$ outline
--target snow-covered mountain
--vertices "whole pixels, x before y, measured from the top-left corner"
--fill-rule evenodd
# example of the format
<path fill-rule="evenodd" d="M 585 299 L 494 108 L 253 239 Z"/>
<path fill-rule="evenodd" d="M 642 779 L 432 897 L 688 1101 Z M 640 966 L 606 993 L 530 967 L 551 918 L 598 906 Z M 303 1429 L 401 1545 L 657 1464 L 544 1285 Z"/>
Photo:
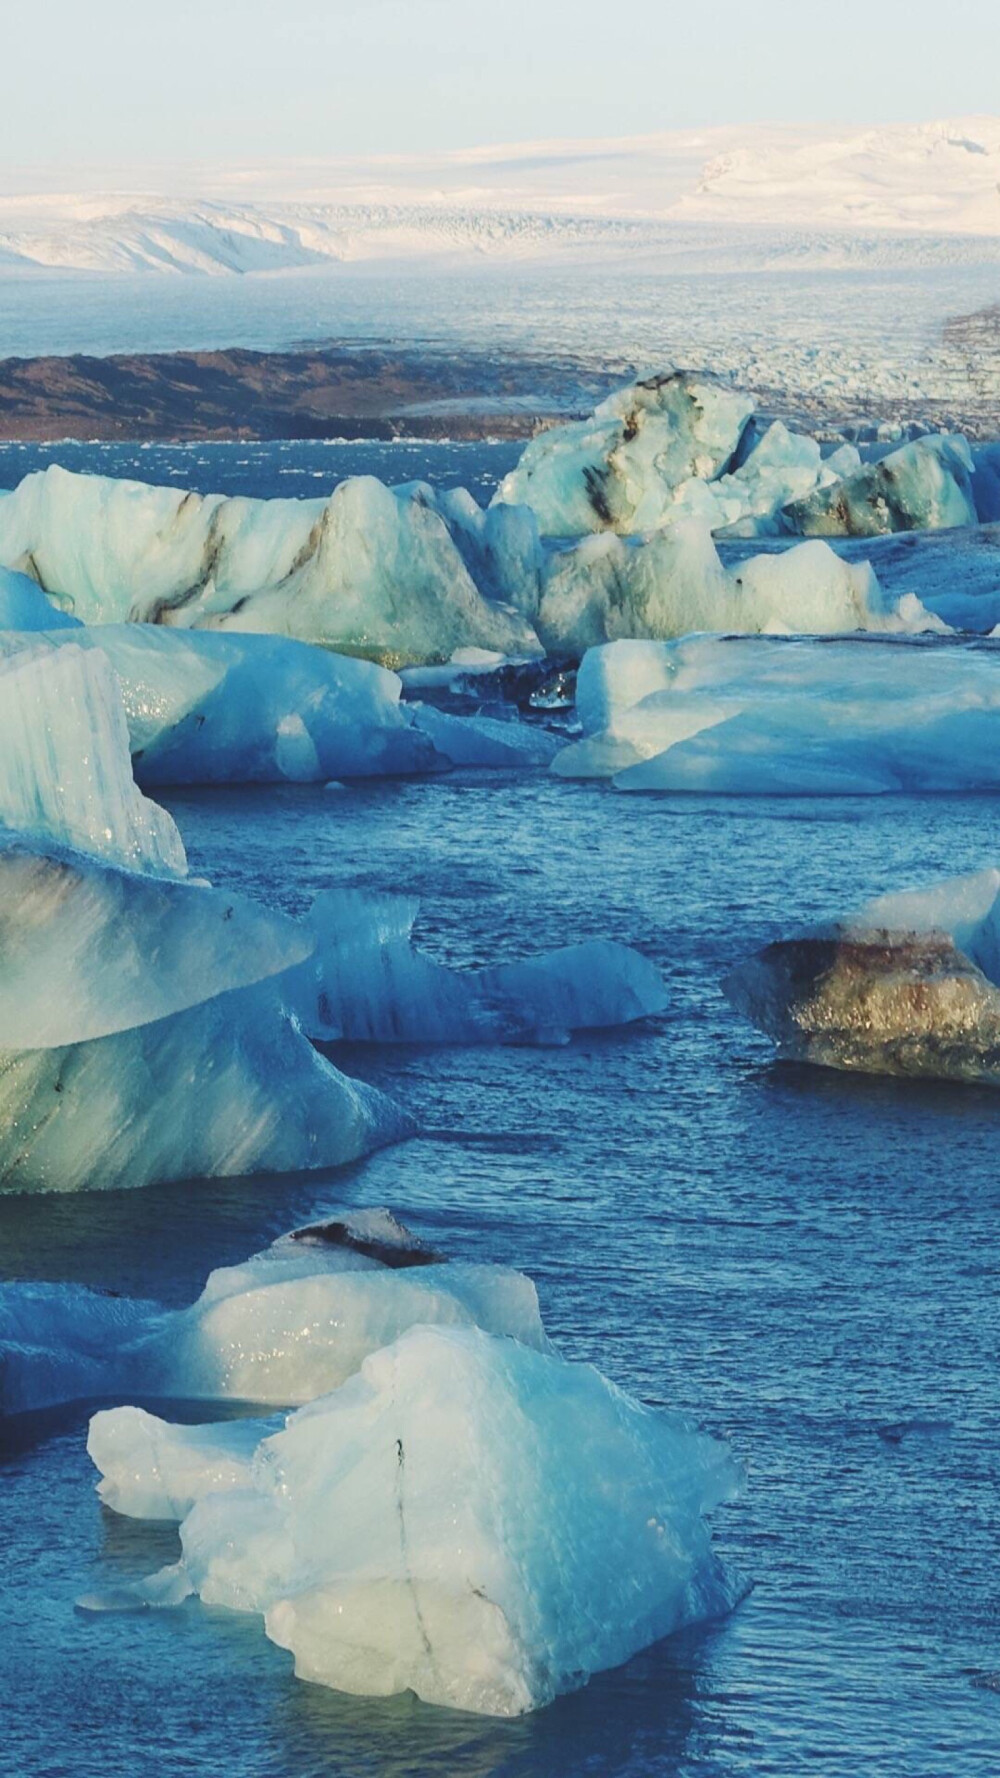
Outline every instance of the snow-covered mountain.
<path fill-rule="evenodd" d="M 822 239 L 850 259 L 852 239 L 886 235 L 944 242 L 959 237 L 1000 237 L 1000 117 L 835 132 L 817 127 L 761 126 L 667 133 L 632 139 L 538 143 L 475 149 L 432 158 L 400 157 L 253 168 L 164 169 L 156 191 L 99 188 L 81 193 L 23 189 L 0 196 L 0 267 L 43 266 L 102 272 L 247 273 L 362 260 L 483 256 L 538 259 L 575 251 L 651 248 L 673 252 L 690 240 L 683 223 L 703 240 L 741 228 Z M 789 238 L 779 250 L 793 258 L 802 248 Z"/>

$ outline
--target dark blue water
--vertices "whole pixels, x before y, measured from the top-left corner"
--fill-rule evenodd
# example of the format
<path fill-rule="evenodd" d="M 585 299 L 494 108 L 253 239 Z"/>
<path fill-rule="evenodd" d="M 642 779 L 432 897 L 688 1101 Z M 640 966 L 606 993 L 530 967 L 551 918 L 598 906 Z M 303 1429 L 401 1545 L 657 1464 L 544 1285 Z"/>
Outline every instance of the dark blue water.
<path fill-rule="evenodd" d="M 423 478 L 442 488 L 467 487 L 485 505 L 502 477 L 516 464 L 524 445 L 515 441 L 458 442 L 410 440 L 378 441 L 338 440 L 327 441 L 227 442 L 172 445 L 64 440 L 56 443 L 0 443 L 0 489 L 14 488 L 24 476 L 55 464 L 78 473 L 136 479 L 148 483 L 234 496 L 323 498 L 346 476 L 368 474 L 394 485 Z"/>
<path fill-rule="evenodd" d="M 660 962 L 671 987 L 671 1011 L 650 1028 L 552 1050 L 357 1051 L 338 1058 L 407 1101 L 426 1133 L 342 1175 L 0 1204 L 0 1253 L 5 1274 L 78 1279 L 181 1303 L 213 1265 L 239 1257 L 296 1221 L 343 1204 L 388 1204 L 457 1254 L 520 1265 L 537 1277 L 548 1325 L 570 1355 L 591 1359 L 642 1396 L 685 1409 L 731 1440 L 749 1467 L 746 1499 L 717 1515 L 718 1547 L 756 1583 L 749 1599 L 724 1626 L 662 1646 L 531 1719 L 507 1724 L 460 1718 L 410 1701 L 351 1701 L 300 1683 L 254 1623 L 193 1605 L 176 1614 L 82 1620 L 71 1609 L 75 1594 L 165 1560 L 174 1534 L 119 1522 L 95 1500 L 79 1414 L 42 1429 L 3 1467 L 2 1770 L 20 1774 L 134 1772 L 292 1775 L 675 1773 L 707 1778 L 750 1773 L 980 1778 L 994 1770 L 1000 1720 L 998 1625 L 997 1283 L 1000 1099 L 985 1091 L 863 1080 L 774 1066 L 764 1042 L 733 1019 L 715 984 L 733 958 L 797 920 L 830 913 L 874 892 L 997 857 L 999 804 L 993 799 L 751 803 L 640 799 L 554 779 L 484 776 L 364 786 L 337 797 L 305 788 L 170 797 L 197 868 L 295 910 L 326 882 L 405 888 L 422 896 L 421 940 L 453 964 L 478 963 L 601 932 L 639 945 Z"/>
<path fill-rule="evenodd" d="M 107 1778 L 107 1774 L 260 1778 L 579 1778 L 580 1773 L 708 1778 L 807 1773 L 825 1778 L 987 1778 L 1000 1764 L 1000 1528 L 997 1383 L 1000 1096 L 983 1090 L 858 1079 L 774 1065 L 767 1044 L 730 1014 L 716 983 L 735 958 L 800 921 L 835 914 L 876 893 L 998 859 L 1000 798 L 779 802 L 640 798 L 544 776 L 455 775 L 421 782 L 371 783 L 336 796 L 303 787 L 169 796 L 196 869 L 294 911 L 329 883 L 418 893 L 421 943 L 453 965 L 476 965 L 599 934 L 636 944 L 659 962 L 671 988 L 670 1012 L 647 1027 L 550 1050 L 348 1050 L 335 1058 L 409 1104 L 424 1134 L 344 1173 L 60 1199 L 0 1199 L 0 1276 L 75 1280 L 179 1304 L 193 1298 L 210 1267 L 242 1257 L 291 1225 L 346 1204 L 385 1204 L 457 1255 L 518 1265 L 537 1278 L 547 1324 L 569 1355 L 589 1359 L 644 1398 L 682 1408 L 731 1441 L 749 1468 L 745 1499 L 716 1516 L 717 1546 L 755 1587 L 729 1622 L 667 1643 L 528 1720 L 494 1724 L 402 1700 L 352 1700 L 299 1682 L 255 1622 L 193 1604 L 177 1613 L 82 1619 L 73 1598 L 170 1559 L 176 1534 L 119 1520 L 96 1501 L 81 1411 L 24 1427 L 0 1466 L 0 1772 L 21 1778 Z M 270 493 L 287 460 L 266 446 L 195 447 L 165 454 L 188 484 Z M 489 489 L 484 447 L 431 447 L 389 479 L 448 476 Z M 366 450 L 303 445 L 298 466 L 370 467 Z"/>

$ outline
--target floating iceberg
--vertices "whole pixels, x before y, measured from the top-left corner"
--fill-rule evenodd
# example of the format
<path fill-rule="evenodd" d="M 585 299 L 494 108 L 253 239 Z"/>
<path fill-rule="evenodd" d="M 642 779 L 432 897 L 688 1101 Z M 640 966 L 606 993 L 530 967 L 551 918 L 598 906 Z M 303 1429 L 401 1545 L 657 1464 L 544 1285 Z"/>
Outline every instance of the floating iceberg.
<path fill-rule="evenodd" d="M 20 653 L 26 644 L 55 653 L 70 645 L 104 655 L 115 671 L 124 703 L 135 774 L 144 785 L 267 781 L 321 782 L 333 778 L 417 772 L 447 766 L 448 760 L 400 702 L 399 676 L 369 662 L 340 656 L 284 638 L 184 632 L 139 624 L 109 624 L 45 636 L 0 633 L 0 656 Z"/>
<path fill-rule="evenodd" d="M 351 1380 L 297 1412 L 278 1433 L 259 1425 L 257 1449 L 246 1426 L 170 1427 L 128 1408 L 96 1417 L 90 1443 L 108 1504 L 181 1515 L 182 1562 L 134 1589 L 134 1603 L 176 1603 L 194 1591 L 208 1604 L 263 1613 L 266 1635 L 293 1654 L 298 1676 L 351 1693 L 384 1696 L 410 1689 L 430 1703 L 506 1717 L 532 1710 L 685 1624 L 724 1613 L 736 1597 L 711 1548 L 705 1515 L 739 1488 L 739 1473 L 725 1449 L 675 1416 L 640 1406 L 591 1369 L 472 1326 L 416 1325 L 364 1360 Z"/>
<path fill-rule="evenodd" d="M 0 1412 L 13 1413 L 74 1400 L 130 1395 L 168 1400 L 238 1402 L 291 1407 L 328 1393 L 356 1373 L 367 1355 L 390 1343 L 413 1325 L 477 1326 L 540 1350 L 548 1349 L 533 1281 L 509 1268 L 456 1262 L 429 1248 L 385 1210 L 352 1210 L 340 1217 L 293 1231 L 244 1262 L 212 1272 L 195 1304 L 175 1312 L 70 1285 L 0 1284 Z M 128 1493 L 130 1474 L 127 1456 L 124 1470 L 100 1461 L 115 1496 L 101 1492 L 119 1511 L 142 1517 L 171 1516 L 169 1511 L 150 1512 L 147 1478 L 139 1501 Z M 117 1418 L 100 1416 L 93 1437 Z"/>
<path fill-rule="evenodd" d="M 455 971 L 433 961 L 413 946 L 411 936 L 419 904 L 404 897 L 374 897 L 351 890 L 335 890 L 318 896 L 307 919 L 317 941 L 309 959 L 285 979 L 284 994 L 305 1029 L 316 1038 L 396 1043 L 562 1042 L 574 1031 L 626 1024 L 664 1011 L 667 999 L 663 978 L 654 965 L 633 949 L 604 939 L 586 942 L 537 957 L 474 971 Z"/>
<path fill-rule="evenodd" d="M 468 514 L 458 513 L 456 502 L 428 499 L 420 487 L 395 491 L 368 476 L 342 482 L 327 500 L 259 500 L 199 494 L 109 478 L 80 476 L 54 466 L 29 476 L 0 500 L 0 563 L 30 573 L 57 605 L 88 623 L 136 622 L 286 635 L 395 665 L 446 658 L 459 646 L 479 646 L 507 654 L 538 653 L 538 641 L 516 602 L 531 604 L 532 545 L 521 521 L 484 521 L 474 542 Z M 478 589 L 466 561 L 480 564 L 489 596 Z"/>
<path fill-rule="evenodd" d="M 891 532 L 973 525 L 978 518 L 972 482 L 974 463 L 967 441 L 960 435 L 945 434 L 919 438 L 860 468 L 846 478 L 820 487 L 784 507 L 781 517 L 788 531 L 810 536 L 871 536 Z"/>
<path fill-rule="evenodd" d="M 791 938 L 770 945 L 734 969 L 722 986 L 733 1005 L 775 1041 L 781 1056 L 845 1070 L 1000 1084 L 1000 870 L 987 869 L 973 875 L 946 880 L 927 889 L 888 895 L 869 902 L 848 920 L 808 928 Z"/>
<path fill-rule="evenodd" d="M 567 538 L 598 531 L 641 533 L 661 526 L 673 503 L 673 489 L 695 477 L 707 481 L 720 474 L 733 458 L 754 405 L 752 399 L 707 375 L 670 371 L 618 391 L 598 406 L 590 419 L 554 427 L 533 438 L 498 490 L 496 502 L 530 507 L 544 535 Z"/>
<path fill-rule="evenodd" d="M 868 638 L 825 640 L 693 637 L 671 643 L 620 642 L 588 653 L 578 674 L 577 705 L 586 736 L 559 753 L 552 768 L 563 776 L 611 777 L 619 789 L 739 794 L 867 794 L 897 791 L 951 791 L 1000 788 L 1000 651 L 991 646 Z"/>
<path fill-rule="evenodd" d="M 183 841 L 170 815 L 140 794 L 133 779 L 128 734 L 119 683 L 103 654 L 88 652 L 74 644 L 55 651 L 43 644 L 21 648 L 6 659 L 0 650 L 0 828 L 103 856 L 137 869 L 184 875 L 187 867 Z"/>
<path fill-rule="evenodd" d="M 579 656 L 600 643 L 628 638 L 669 638 L 694 632 L 820 634 L 866 630 L 889 632 L 943 628 L 911 595 L 900 599 L 884 594 L 869 564 L 844 562 L 830 547 L 817 541 L 744 560 L 727 572 L 704 521 L 690 520 L 642 539 L 626 540 L 609 534 L 589 538 L 549 559 L 537 622 L 539 634 L 549 652 Z"/>

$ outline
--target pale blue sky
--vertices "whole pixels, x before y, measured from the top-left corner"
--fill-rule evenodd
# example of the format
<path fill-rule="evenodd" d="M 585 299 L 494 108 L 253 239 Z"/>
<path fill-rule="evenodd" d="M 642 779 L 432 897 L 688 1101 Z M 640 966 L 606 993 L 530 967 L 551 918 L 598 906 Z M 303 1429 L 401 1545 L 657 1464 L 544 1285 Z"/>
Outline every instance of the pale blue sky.
<path fill-rule="evenodd" d="M 693 125 L 750 121 L 896 121 L 1000 110 L 1000 7 L 987 0 L 732 0 L 495 0 L 110 0 L 9 0 L 4 9 L 0 153 L 6 166 L 57 162 L 146 164 L 164 159 L 224 160 L 419 151 L 543 137 L 626 135 Z"/>

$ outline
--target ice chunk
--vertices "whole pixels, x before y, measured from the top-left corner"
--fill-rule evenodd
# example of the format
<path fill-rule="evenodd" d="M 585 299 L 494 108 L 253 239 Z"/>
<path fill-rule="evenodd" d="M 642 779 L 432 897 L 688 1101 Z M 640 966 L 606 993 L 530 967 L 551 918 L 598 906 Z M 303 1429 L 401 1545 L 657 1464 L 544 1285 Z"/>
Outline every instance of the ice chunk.
<path fill-rule="evenodd" d="M 421 771 L 441 764 L 429 737 L 417 731 L 400 703 L 399 677 L 372 663 L 343 657 L 281 637 L 219 635 L 134 624 L 98 626 L 44 639 L 0 634 L 0 655 L 21 650 L 28 641 L 55 654 L 60 646 L 77 646 L 107 657 L 117 677 L 124 700 L 135 771 L 144 784 L 268 781 L 323 781 L 329 778 Z"/>
<path fill-rule="evenodd" d="M 727 573 L 706 524 L 693 520 L 630 542 L 609 535 L 591 538 L 550 558 L 538 620 L 539 632 L 550 652 L 584 653 L 590 647 L 621 638 L 668 638 L 700 631 L 828 634 L 858 630 L 911 631 L 944 627 L 912 598 L 904 602 L 885 595 L 868 563 L 846 563 L 825 544 L 814 542 L 743 561 Z"/>
<path fill-rule="evenodd" d="M 515 469 L 505 477 L 496 495 L 497 502 L 527 505 L 536 514 L 541 532 L 554 538 L 608 530 L 623 534 L 644 532 L 662 524 L 673 502 L 673 490 L 693 476 L 706 481 L 718 475 L 733 457 L 754 404 L 751 398 L 706 375 L 672 370 L 618 391 L 597 407 L 590 419 L 546 429 L 527 445 Z"/>
<path fill-rule="evenodd" d="M 156 1434 L 171 1446 L 169 1492 L 200 1496 L 181 1526 L 183 1564 L 153 1580 L 149 1600 L 196 1590 L 206 1603 L 263 1612 L 268 1637 L 294 1654 L 297 1675 L 348 1692 L 386 1696 L 410 1688 L 428 1702 L 505 1717 L 531 1710 L 685 1624 L 723 1613 L 736 1595 L 712 1551 L 704 1515 L 738 1489 L 739 1473 L 725 1449 L 675 1416 L 641 1407 L 591 1369 L 471 1328 L 418 1326 L 365 1360 L 358 1376 L 291 1417 L 285 1429 L 260 1443 L 248 1476 L 224 1441 L 190 1481 L 178 1444 L 198 1463 L 188 1433 Z M 229 1464 L 235 1487 L 201 1491 L 206 1466 L 218 1484 Z M 126 1423 L 121 1434 L 135 1452 L 146 1433 Z M 149 1458 L 139 1455 L 128 1487 L 141 1487 Z M 110 1440 L 104 1420 L 94 1449 L 99 1456 Z M 123 1465 L 113 1453 L 113 1487 Z"/>
<path fill-rule="evenodd" d="M 259 908 L 241 896 L 202 885 L 138 874 L 70 852 L 40 851 L 15 836 L 0 837 L 0 1030 L 5 1050 L 37 1050 L 95 1039 L 159 1020 L 235 988 L 262 981 L 303 960 L 313 948 L 313 937 L 301 923 Z"/>
<path fill-rule="evenodd" d="M 200 1299 L 188 1310 L 168 1316 L 131 1353 L 131 1372 L 144 1394 L 185 1399 L 239 1400 L 279 1405 L 306 1403 L 332 1390 L 356 1373 L 367 1356 L 415 1325 L 478 1326 L 540 1349 L 546 1348 L 535 1287 L 526 1276 L 503 1267 L 436 1261 L 399 1268 L 341 1244 L 289 1237 L 244 1264 L 211 1274 Z"/>
<path fill-rule="evenodd" d="M 734 1006 L 774 1040 L 782 1056 L 836 1068 L 884 1074 L 933 1077 L 1000 1084 L 1000 871 L 991 869 L 915 891 L 877 898 L 848 920 L 806 929 L 790 939 L 771 944 L 736 968 L 722 985 Z"/>
<path fill-rule="evenodd" d="M 315 953 L 283 986 L 305 1029 L 317 1037 L 382 1042 L 443 1042 L 564 1041 L 573 1030 L 622 1024 L 662 1011 L 667 1001 L 663 980 L 655 966 L 635 951 L 611 941 L 591 941 L 518 962 L 495 965 L 481 971 L 452 971 L 415 950 L 410 939 L 418 903 L 405 898 L 368 896 L 351 890 L 336 890 L 319 896 L 308 918 L 316 937 Z"/>
<path fill-rule="evenodd" d="M 0 630 L 31 631 L 44 631 L 60 628 L 80 628 L 79 620 L 52 603 L 31 576 L 0 567 Z"/>
<path fill-rule="evenodd" d="M 539 651 L 532 627 L 518 610 L 480 592 L 442 514 L 420 496 L 391 490 L 370 476 L 341 482 L 327 501 L 227 499 L 99 477 L 78 476 L 54 466 L 28 477 L 0 503 L 0 561 L 14 568 L 29 566 L 43 588 L 88 623 L 135 621 L 272 633 L 295 637 L 392 663 L 444 659 L 458 646 L 482 646 L 507 654 Z M 530 547 L 506 536 L 502 522 L 484 533 L 477 547 L 493 592 L 510 576 L 512 593 L 532 605 L 513 565 L 523 552 L 530 583 Z"/>
<path fill-rule="evenodd" d="M 106 1506 L 123 1515 L 140 1519 L 180 1522 L 205 1495 L 250 1487 L 255 1453 L 263 1438 L 281 1429 L 281 1421 L 256 1418 L 195 1426 L 174 1426 L 139 1408 L 123 1407 L 97 1413 L 91 1418 L 86 1450 L 103 1477 L 97 1491 Z"/>
<path fill-rule="evenodd" d="M 276 989 L 266 985 L 210 998 L 179 1013 L 95 1040 L 59 1047 L 0 1051 L 0 1190 L 9 1192 L 119 1189 L 211 1177 L 290 1172 L 341 1165 L 414 1132 L 410 1119 L 377 1091 L 347 1078 L 321 1057 L 286 1014 Z"/>
<path fill-rule="evenodd" d="M 788 530 L 810 536 L 867 536 L 910 529 L 937 529 L 975 524 L 977 515 L 972 483 L 973 460 L 966 440 L 960 435 L 943 434 L 914 440 L 844 479 L 820 488 L 783 508 L 782 518 Z"/>
<path fill-rule="evenodd" d="M 952 643 L 933 646 L 871 638 L 825 642 L 758 638 L 694 637 L 675 642 L 617 644 L 586 657 L 579 675 L 580 710 L 595 731 L 558 754 L 553 769 L 564 776 L 611 776 L 621 789 L 770 794 L 864 794 L 883 791 L 982 789 L 1000 785 L 1000 773 L 994 763 L 1000 736 L 1000 657 L 990 650 Z"/>
<path fill-rule="evenodd" d="M 304 1403 L 335 1388 L 356 1372 L 364 1358 L 415 1324 L 477 1326 L 540 1350 L 547 1349 L 534 1283 L 522 1274 L 505 1267 L 453 1262 L 424 1244 L 386 1210 L 350 1210 L 339 1218 L 297 1229 L 245 1261 L 213 1271 L 194 1305 L 174 1312 L 69 1286 L 0 1284 L 0 1412 L 14 1412 L 67 1400 L 132 1393 L 148 1398 L 289 1405 Z M 128 1504 L 125 1471 L 119 1474 L 117 1509 L 147 1517 L 142 1505 Z M 145 1500 L 149 1472 L 135 1470 Z"/>
<path fill-rule="evenodd" d="M 119 684 L 105 657 L 71 645 L 57 650 L 27 647 L 0 660 L 0 827 L 92 853 L 136 869 L 183 875 L 188 867 L 180 834 L 168 813 L 140 794 L 133 780 L 127 727 Z"/>
<path fill-rule="evenodd" d="M 500 720 L 477 715 L 452 715 L 427 704 L 416 702 L 408 706 L 414 728 L 429 739 L 439 755 L 460 767 L 540 767 L 550 765 L 559 743 L 548 731 L 517 720 Z"/>

